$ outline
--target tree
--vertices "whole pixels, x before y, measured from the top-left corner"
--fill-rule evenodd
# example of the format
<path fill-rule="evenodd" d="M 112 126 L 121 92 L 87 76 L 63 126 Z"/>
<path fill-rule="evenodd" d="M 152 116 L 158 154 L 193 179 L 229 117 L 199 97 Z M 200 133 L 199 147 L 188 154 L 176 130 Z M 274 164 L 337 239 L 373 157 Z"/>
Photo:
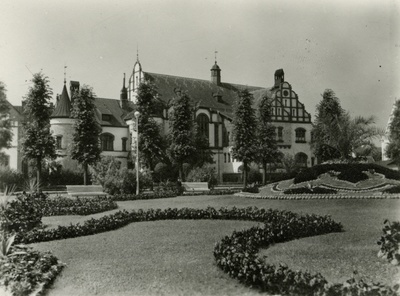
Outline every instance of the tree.
<path fill-rule="evenodd" d="M 312 132 L 313 136 L 312 145 L 314 152 L 320 161 L 328 160 L 339 155 L 342 159 L 352 159 L 357 154 L 357 150 L 361 148 L 372 147 L 374 139 L 382 134 L 382 131 L 373 125 L 375 120 L 373 116 L 367 117 L 358 116 L 352 119 L 350 114 L 341 108 L 339 101 L 332 90 L 327 89 L 324 93 L 322 101 L 317 106 L 317 113 Z"/>
<path fill-rule="evenodd" d="M 386 151 L 386 155 L 394 161 L 400 170 L 400 100 L 397 100 L 395 103 L 392 119 L 389 125 L 388 132 L 389 140 L 389 144 Z"/>
<path fill-rule="evenodd" d="M 315 119 L 312 131 L 312 135 L 313 135 L 311 144 L 315 154 L 320 162 L 327 160 L 329 160 L 325 158 L 331 155 L 325 151 L 337 151 L 337 141 L 339 130 L 339 123 L 345 115 L 345 110 L 341 107 L 340 103 L 333 90 L 327 88 L 322 95 L 322 101 L 317 105 Z M 326 146 L 332 147 L 332 149 L 326 149 Z"/>
<path fill-rule="evenodd" d="M 184 182 L 183 163 L 188 162 L 192 159 L 196 151 L 195 142 L 193 112 L 189 97 L 184 92 L 178 92 L 171 103 L 170 124 L 170 134 L 169 132 L 170 146 L 168 152 L 171 161 L 177 165 L 179 169 L 179 178 Z"/>
<path fill-rule="evenodd" d="M 75 120 L 74 125 L 73 141 L 71 147 L 71 158 L 77 160 L 82 165 L 84 172 L 84 185 L 87 185 L 88 166 L 94 164 L 99 161 L 101 152 L 99 144 L 99 137 L 101 132 L 101 128 L 95 117 L 95 107 L 94 103 L 95 95 L 91 87 L 84 85 L 80 91 L 77 94 L 73 102 L 72 116 Z"/>
<path fill-rule="evenodd" d="M 0 80 L 0 150 L 4 148 L 6 149 L 11 147 L 11 141 L 13 135 L 11 129 L 11 124 L 9 110 L 10 109 L 6 99 L 5 86 Z M 6 161 L 6 156 L 4 152 L 0 151 L 0 165 L 4 165 Z"/>
<path fill-rule="evenodd" d="M 140 84 L 138 89 L 137 104 L 137 109 L 140 113 L 139 122 L 139 149 L 142 160 L 146 166 L 150 169 L 152 179 L 153 177 L 153 172 L 156 164 L 166 158 L 165 149 L 165 141 L 161 135 L 160 128 L 156 121 L 151 116 L 158 113 L 156 98 L 157 94 L 155 88 L 150 82 L 147 81 Z"/>
<path fill-rule="evenodd" d="M 275 127 L 271 123 L 272 119 L 271 114 L 271 102 L 269 98 L 264 98 L 259 105 L 259 111 L 257 125 L 257 155 L 256 159 L 258 163 L 262 165 L 263 171 L 263 177 L 262 182 L 265 186 L 266 182 L 267 163 L 272 163 L 274 159 L 277 159 L 281 153 L 278 151 L 278 147 L 276 139 Z"/>
<path fill-rule="evenodd" d="M 252 107 L 252 96 L 247 89 L 238 93 L 238 98 L 234 107 L 233 125 L 233 129 L 232 133 L 233 141 L 232 153 L 234 158 L 243 162 L 244 169 L 243 170 L 243 177 L 244 187 L 247 187 L 247 170 L 249 164 L 256 159 L 257 153 L 257 143 L 256 130 L 257 126 L 255 114 L 255 111 Z"/>
<path fill-rule="evenodd" d="M 36 182 L 40 187 L 42 162 L 47 158 L 52 159 L 56 158 L 55 145 L 55 139 L 52 137 L 50 129 L 50 117 L 52 110 L 50 103 L 50 101 L 52 94 L 52 90 L 49 85 L 48 77 L 40 72 L 33 75 L 33 86 L 30 86 L 27 94 L 24 98 L 24 110 L 25 120 L 23 124 L 24 135 L 21 142 L 23 157 L 30 160 L 35 160 L 36 164 L 37 176 Z"/>

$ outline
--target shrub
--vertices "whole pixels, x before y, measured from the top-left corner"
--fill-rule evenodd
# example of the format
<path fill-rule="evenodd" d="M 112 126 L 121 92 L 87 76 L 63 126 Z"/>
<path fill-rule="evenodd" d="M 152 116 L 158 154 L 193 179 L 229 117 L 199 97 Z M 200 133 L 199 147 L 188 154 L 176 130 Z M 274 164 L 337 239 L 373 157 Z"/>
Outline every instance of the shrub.
<path fill-rule="evenodd" d="M 395 186 L 382 190 L 383 193 L 387 193 L 392 194 L 400 193 L 400 186 Z"/>
<path fill-rule="evenodd" d="M 259 191 L 258 187 L 254 185 L 255 186 L 252 186 L 246 187 L 242 189 L 242 192 L 255 193 L 259 193 Z"/>
<path fill-rule="evenodd" d="M 41 225 L 42 213 L 40 204 L 36 198 L 36 196 L 41 196 L 41 193 L 35 193 L 33 194 L 22 194 L 17 196 L 16 199 L 7 202 L 6 206 L 1 208 L 0 217 L 0 224 L 5 232 L 25 232 L 30 230 Z"/>
<path fill-rule="evenodd" d="M 198 167 L 191 170 L 188 175 L 186 179 L 187 182 L 208 182 L 208 186 L 210 189 L 214 188 L 217 183 L 218 183 L 215 171 L 215 169 L 212 165 L 208 164 L 206 164 L 201 167 Z"/>
<path fill-rule="evenodd" d="M 125 193 L 126 194 L 132 194 L 136 192 L 136 170 L 131 170 L 126 168 L 122 168 L 115 173 L 115 175 L 107 175 L 103 186 L 105 191 L 106 192 L 112 195 L 115 194 Z M 151 183 L 151 176 L 146 173 L 140 173 L 139 178 L 140 186 L 140 190 L 143 191 L 143 189 L 149 187 Z"/>
<path fill-rule="evenodd" d="M 12 247 L 11 255 L 0 257 L 0 284 L 4 286 L 12 295 L 30 295 L 35 291 L 35 295 L 41 295 L 44 289 L 48 287 L 52 283 L 55 278 L 61 271 L 64 266 L 58 259 L 49 253 L 40 253 L 29 248 L 21 246 L 16 247 Z"/>
<path fill-rule="evenodd" d="M 262 173 L 259 172 L 258 168 L 251 167 L 251 168 L 248 174 L 248 182 L 251 183 L 262 183 Z"/>
<path fill-rule="evenodd" d="M 64 197 L 60 197 L 53 199 L 49 199 L 43 200 L 39 202 L 44 216 L 69 215 L 88 215 L 107 211 L 112 210 L 118 208 L 118 206 L 114 200 L 109 197 L 100 196 L 96 197 L 92 197 L 80 198 L 78 197 L 74 199 Z"/>
<path fill-rule="evenodd" d="M 283 193 L 286 194 L 336 194 L 337 192 L 337 190 L 331 189 L 326 188 L 317 186 L 318 187 L 307 187 L 293 188 L 285 190 L 284 191 Z"/>
<path fill-rule="evenodd" d="M 20 190 L 23 186 L 24 182 L 24 178 L 23 174 L 11 169 L 1 166 L 0 167 L 0 191 L 4 191 L 6 187 L 11 187 L 9 186 L 15 185 Z"/>
<path fill-rule="evenodd" d="M 61 169 L 56 171 L 50 172 L 46 174 L 47 183 L 51 186 L 68 185 L 83 185 L 83 173 L 76 171 L 65 170 L 61 168 Z"/>
<path fill-rule="evenodd" d="M 114 201 L 118 201 L 137 200 L 156 199 L 163 198 L 167 198 L 176 197 L 177 195 L 176 191 L 172 190 L 165 190 L 163 191 L 156 191 L 152 194 L 141 194 L 137 195 L 135 194 L 117 194 L 112 196 L 111 199 Z"/>
<path fill-rule="evenodd" d="M 90 167 L 90 170 L 91 180 L 93 184 L 98 184 L 103 186 L 104 187 L 106 181 L 112 177 L 110 176 L 116 176 L 120 168 L 120 162 L 117 161 L 114 157 L 110 156 L 102 156 L 99 162 L 96 163 L 96 165 Z"/>
<path fill-rule="evenodd" d="M 172 192 L 176 195 L 182 195 L 184 191 L 184 187 L 178 182 L 172 182 L 168 180 L 164 182 L 160 182 L 157 187 L 154 188 L 154 193 L 156 194 L 160 194 Z"/>
<path fill-rule="evenodd" d="M 317 165 L 302 171 L 295 177 L 294 182 L 295 184 L 299 183 L 313 180 L 317 179 L 319 175 L 332 171 L 339 172 L 338 179 L 348 181 L 354 183 L 367 179 L 369 179 L 367 175 L 362 172 L 367 171 L 373 171 L 377 173 L 382 174 L 389 179 L 400 179 L 400 172 L 385 168 L 376 164 L 356 163 L 332 163 L 328 164 Z"/>
<path fill-rule="evenodd" d="M 158 182 L 162 182 L 166 180 L 171 179 L 170 171 L 170 167 L 167 164 L 163 163 L 159 163 L 155 166 L 153 176 L 154 176 L 154 180 Z"/>
<path fill-rule="evenodd" d="M 384 222 L 385 225 L 382 230 L 384 234 L 377 243 L 380 245 L 380 250 L 378 256 L 388 260 L 390 262 L 395 265 L 400 265 L 400 222 L 398 221 L 391 223 L 386 219 Z"/>

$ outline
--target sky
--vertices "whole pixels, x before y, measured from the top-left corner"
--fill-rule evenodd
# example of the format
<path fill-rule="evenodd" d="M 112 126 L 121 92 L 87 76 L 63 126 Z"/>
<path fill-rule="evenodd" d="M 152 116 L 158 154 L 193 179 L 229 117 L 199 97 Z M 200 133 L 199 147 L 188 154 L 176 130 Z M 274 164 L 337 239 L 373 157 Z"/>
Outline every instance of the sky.
<path fill-rule="evenodd" d="M 271 87 L 274 82 L 273 76 L 276 69 L 284 68 L 285 77 L 314 120 L 315 108 L 326 88 L 334 90 L 342 105 L 353 116 L 375 116 L 378 127 L 385 127 L 395 99 L 400 97 L 400 1 L 396 0 L 261 0 L 72 0 L 66 1 L 44 0 L 2 0 L 0 15 L 0 81 L 6 84 L 8 100 L 14 105 L 20 105 L 23 97 L 27 93 L 33 73 L 42 72 L 49 77 L 54 96 L 62 91 L 65 65 L 67 84 L 72 79 L 91 86 L 98 97 L 119 99 L 124 72 L 129 78 L 138 54 L 143 71 L 210 80 L 210 68 L 214 63 L 216 50 L 222 81 L 254 86 Z"/>

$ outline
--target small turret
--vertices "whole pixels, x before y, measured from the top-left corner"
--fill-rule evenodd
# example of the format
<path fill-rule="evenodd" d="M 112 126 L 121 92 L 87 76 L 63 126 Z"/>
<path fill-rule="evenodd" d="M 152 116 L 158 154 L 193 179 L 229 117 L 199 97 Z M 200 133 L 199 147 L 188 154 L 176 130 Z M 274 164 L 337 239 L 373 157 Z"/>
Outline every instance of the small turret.
<path fill-rule="evenodd" d="M 218 67 L 216 60 L 215 63 L 212 67 L 211 70 L 211 82 L 216 83 L 214 84 L 220 85 L 221 83 L 221 73 L 220 75 L 221 70 L 219 66 Z"/>

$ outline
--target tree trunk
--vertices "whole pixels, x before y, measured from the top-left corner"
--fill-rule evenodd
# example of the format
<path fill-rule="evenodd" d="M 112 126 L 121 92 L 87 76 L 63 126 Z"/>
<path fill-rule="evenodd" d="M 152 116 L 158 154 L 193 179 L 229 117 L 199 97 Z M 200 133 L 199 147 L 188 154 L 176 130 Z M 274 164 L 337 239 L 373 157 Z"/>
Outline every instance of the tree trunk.
<path fill-rule="evenodd" d="M 41 181 L 41 163 L 42 165 L 41 160 L 41 158 L 37 158 L 36 161 L 37 159 L 37 165 L 36 163 L 37 169 L 37 180 L 36 178 L 37 184 L 37 190 L 39 191 L 41 187 L 40 183 Z"/>
<path fill-rule="evenodd" d="M 84 173 L 84 185 L 87 185 L 87 176 L 88 166 L 85 162 L 83 165 Z"/>
<path fill-rule="evenodd" d="M 266 183 L 267 166 L 267 163 L 265 162 L 262 163 L 263 169 L 263 175 L 262 184 L 265 185 L 266 185 L 267 181 Z"/>
<path fill-rule="evenodd" d="M 247 163 L 245 160 L 243 163 L 243 178 L 244 188 L 248 187 L 247 186 Z"/>

